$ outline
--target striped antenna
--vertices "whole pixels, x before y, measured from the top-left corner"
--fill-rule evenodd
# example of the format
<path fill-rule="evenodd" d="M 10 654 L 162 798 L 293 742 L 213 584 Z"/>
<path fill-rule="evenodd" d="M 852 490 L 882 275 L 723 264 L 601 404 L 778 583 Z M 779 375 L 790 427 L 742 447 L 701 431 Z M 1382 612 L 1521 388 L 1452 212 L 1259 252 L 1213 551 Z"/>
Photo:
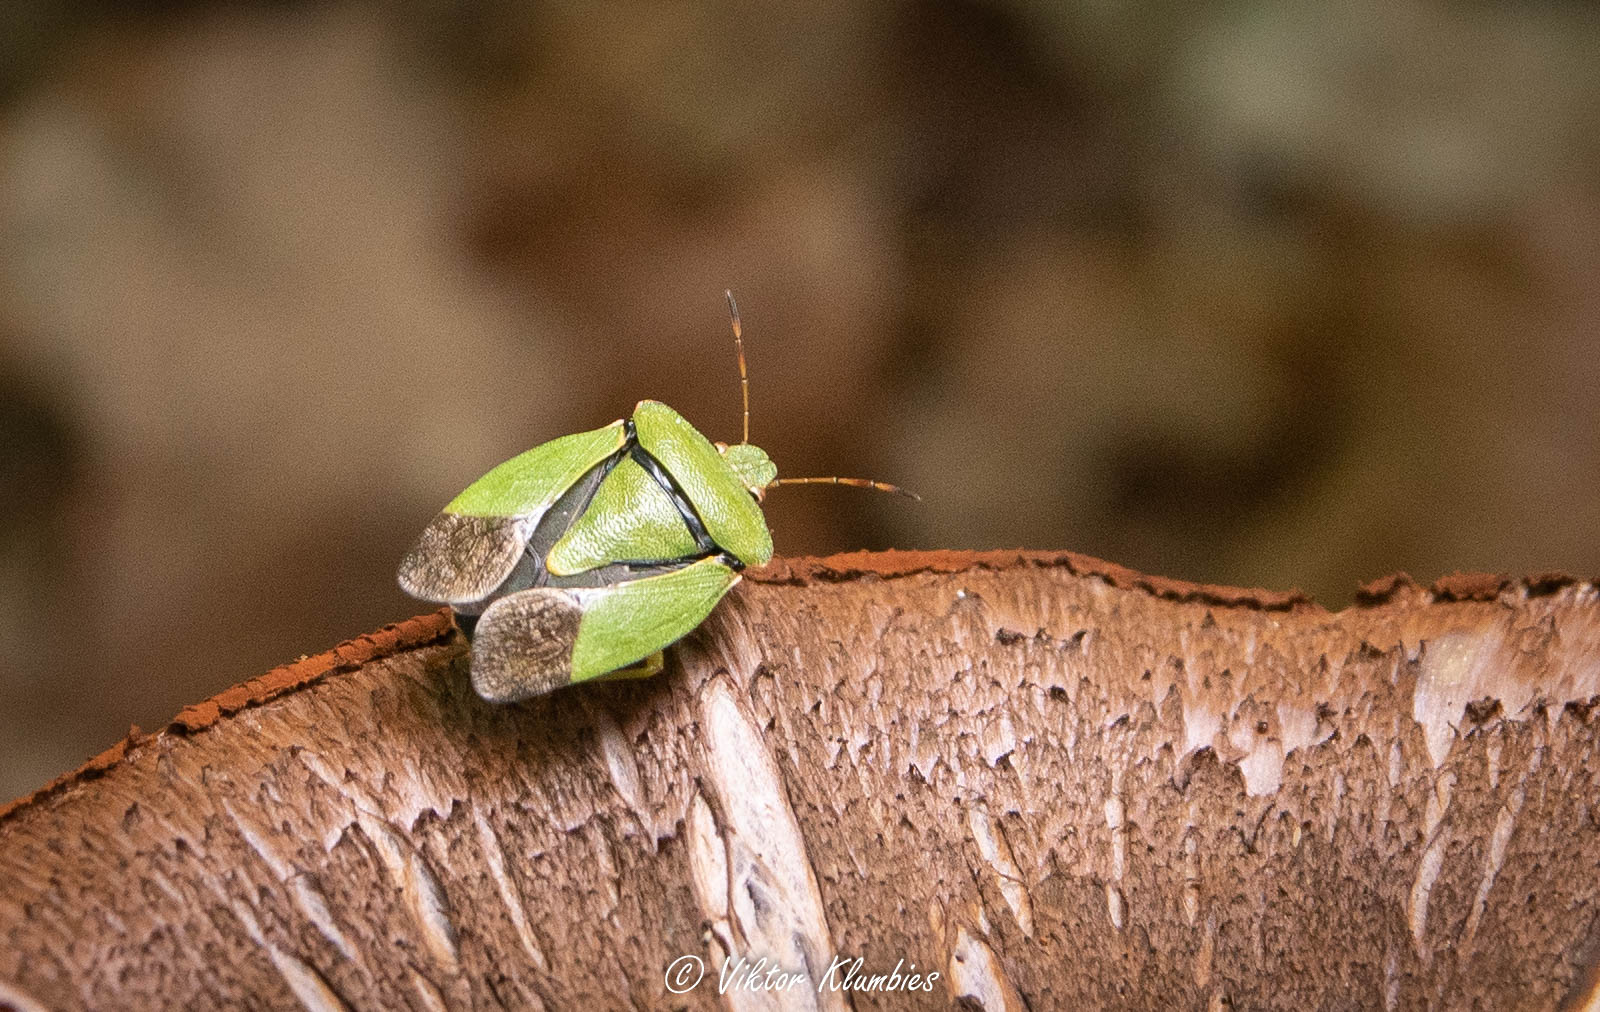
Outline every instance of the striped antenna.
<path fill-rule="evenodd" d="M 738 308 L 731 290 L 724 290 L 730 313 L 732 328 L 735 339 L 740 375 L 743 414 L 742 443 L 749 444 L 749 389 L 744 351 L 742 343 L 742 326 Z"/>
<path fill-rule="evenodd" d="M 895 485 L 866 479 L 831 476 L 823 477 L 780 478 L 773 481 L 768 487 L 790 484 L 822 484 L 843 485 L 870 489 L 902 495 L 921 502 L 921 496 Z"/>

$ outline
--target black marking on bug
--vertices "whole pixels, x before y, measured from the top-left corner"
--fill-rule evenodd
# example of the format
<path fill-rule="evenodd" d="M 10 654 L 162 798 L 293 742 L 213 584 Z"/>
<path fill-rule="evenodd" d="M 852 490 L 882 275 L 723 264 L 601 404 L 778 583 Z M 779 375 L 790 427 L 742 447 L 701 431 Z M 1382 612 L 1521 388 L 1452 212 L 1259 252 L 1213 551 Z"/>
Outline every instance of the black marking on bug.
<path fill-rule="evenodd" d="M 696 542 L 697 552 L 678 561 L 686 564 L 723 551 L 710 536 L 703 520 L 687 494 L 670 472 L 638 442 L 636 423 L 630 418 L 625 421 L 625 441 L 623 449 L 657 484 L 668 495 Z M 742 563 L 737 563 L 736 570 L 744 568 Z"/>
<path fill-rule="evenodd" d="M 669 496 L 695 539 L 698 553 L 694 558 L 703 558 L 719 550 L 691 501 L 672 475 L 645 449 L 635 443 L 629 447 L 630 455 L 656 482 Z"/>
<path fill-rule="evenodd" d="M 542 586 L 552 583 L 553 579 L 545 570 L 544 561 L 553 547 L 581 515 L 588 509 L 599 487 L 626 455 L 628 448 L 626 444 L 591 469 L 560 496 L 545 513 L 529 539 L 526 550 L 527 559 L 536 567 L 540 577 L 536 585 Z"/>

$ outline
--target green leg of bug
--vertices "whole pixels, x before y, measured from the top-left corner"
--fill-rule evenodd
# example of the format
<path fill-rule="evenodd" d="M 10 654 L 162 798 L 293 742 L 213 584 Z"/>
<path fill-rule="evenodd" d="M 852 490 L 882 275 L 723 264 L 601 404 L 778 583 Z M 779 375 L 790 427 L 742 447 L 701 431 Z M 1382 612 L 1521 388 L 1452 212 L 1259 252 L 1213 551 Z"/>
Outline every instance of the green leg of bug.
<path fill-rule="evenodd" d="M 598 676 L 593 680 L 639 679 L 651 677 L 664 669 L 664 652 L 658 651 L 638 663 Z"/>

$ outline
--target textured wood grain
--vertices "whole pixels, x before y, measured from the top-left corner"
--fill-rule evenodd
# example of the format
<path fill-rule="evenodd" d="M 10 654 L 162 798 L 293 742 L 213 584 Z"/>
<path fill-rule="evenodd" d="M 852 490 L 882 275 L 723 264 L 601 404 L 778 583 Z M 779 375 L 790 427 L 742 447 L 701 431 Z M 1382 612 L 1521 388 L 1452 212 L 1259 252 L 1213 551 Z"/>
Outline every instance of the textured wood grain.
<path fill-rule="evenodd" d="M 1590 1002 L 1600 884 L 1600 792 L 1594 705 L 1600 695 L 1600 601 L 1591 583 L 1458 576 L 1424 589 L 1401 577 L 1369 585 L 1357 607 L 1332 614 L 1299 597 L 1156 580 L 1074 555 L 890 553 L 780 562 L 752 575 L 649 681 L 591 685 L 510 707 L 482 703 L 469 690 L 462 643 L 441 614 L 415 619 L 272 673 L 188 710 L 161 734 L 137 737 L 0 815 L 0 1002 L 25 1008 L 221 1006 L 337 1008 L 815 1007 L 1152 1008 L 1536 1008 Z M 933 991 L 891 995 L 823 990 L 717 994 L 714 967 L 732 952 L 824 979 L 836 954 L 886 972 L 899 961 L 941 974 Z M 690 953 L 713 967 L 703 984 L 680 997 L 665 988 L 665 968 Z"/>

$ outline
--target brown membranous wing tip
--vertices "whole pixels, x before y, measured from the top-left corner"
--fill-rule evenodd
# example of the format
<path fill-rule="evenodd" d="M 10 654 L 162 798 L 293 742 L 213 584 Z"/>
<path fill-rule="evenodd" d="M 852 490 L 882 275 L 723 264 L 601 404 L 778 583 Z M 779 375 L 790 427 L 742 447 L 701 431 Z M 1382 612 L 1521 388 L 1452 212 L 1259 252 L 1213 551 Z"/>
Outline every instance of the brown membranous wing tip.
<path fill-rule="evenodd" d="M 580 606 L 563 590 L 545 587 L 516 592 L 494 601 L 478 620 L 473 633 L 471 671 L 473 687 L 482 698 L 492 702 L 515 702 L 553 690 L 570 682 L 572 656 L 582 614 Z"/>
<path fill-rule="evenodd" d="M 426 527 L 417 544 L 404 558 L 399 569 L 399 583 L 403 590 L 420 599 L 453 604 L 469 604 L 488 596 L 505 580 L 525 547 L 526 540 L 519 518 L 470 516 L 452 513 L 441 513 Z"/>

